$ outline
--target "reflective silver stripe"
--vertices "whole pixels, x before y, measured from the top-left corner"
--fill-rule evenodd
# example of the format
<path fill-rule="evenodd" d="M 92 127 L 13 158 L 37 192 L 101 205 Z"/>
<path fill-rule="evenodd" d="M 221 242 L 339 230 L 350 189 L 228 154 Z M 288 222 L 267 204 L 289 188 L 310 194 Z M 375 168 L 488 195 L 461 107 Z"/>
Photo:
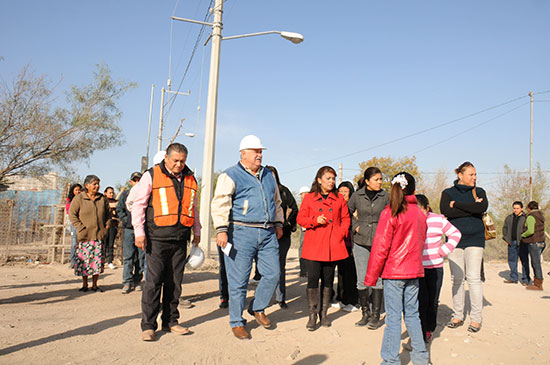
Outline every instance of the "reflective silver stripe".
<path fill-rule="evenodd" d="M 169 214 L 169 210 L 166 192 L 166 188 L 162 187 L 164 188 L 159 188 L 159 194 L 160 198 L 161 210 L 162 215 L 167 215 Z"/>
<path fill-rule="evenodd" d="M 193 208 L 194 202 L 195 190 L 193 189 L 191 189 L 190 205 L 189 208 L 189 217 L 193 217 Z"/>

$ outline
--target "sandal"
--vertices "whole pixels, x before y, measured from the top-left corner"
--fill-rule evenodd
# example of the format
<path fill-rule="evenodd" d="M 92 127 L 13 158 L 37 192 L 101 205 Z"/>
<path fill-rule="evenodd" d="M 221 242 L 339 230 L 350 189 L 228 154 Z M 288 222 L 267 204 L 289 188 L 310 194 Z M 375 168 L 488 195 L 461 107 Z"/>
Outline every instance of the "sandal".
<path fill-rule="evenodd" d="M 101 288 L 97 287 L 93 287 L 90 289 L 94 292 L 98 292 L 96 291 L 103 292 L 104 292 Z"/>
<path fill-rule="evenodd" d="M 480 331 L 481 327 L 481 325 L 480 323 L 478 327 L 472 325 L 471 323 L 468 328 L 468 331 L 472 333 L 476 333 Z"/>
<path fill-rule="evenodd" d="M 454 329 L 457 328 L 463 325 L 465 323 L 461 320 L 455 321 L 456 320 L 451 320 L 445 325 L 449 328 L 450 328 Z"/>
<path fill-rule="evenodd" d="M 86 292 L 88 291 L 88 287 L 80 287 L 82 288 L 78 289 L 78 291 L 82 292 Z"/>

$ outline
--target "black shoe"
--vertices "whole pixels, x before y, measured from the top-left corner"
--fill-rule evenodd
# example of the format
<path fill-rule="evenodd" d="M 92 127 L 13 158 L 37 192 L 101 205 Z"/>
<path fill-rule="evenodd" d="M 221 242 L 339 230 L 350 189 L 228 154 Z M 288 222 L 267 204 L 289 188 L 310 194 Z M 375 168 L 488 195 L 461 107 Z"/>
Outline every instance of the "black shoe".
<path fill-rule="evenodd" d="M 91 291 L 96 292 L 104 292 L 104 290 L 98 287 L 93 287 L 92 286 Z"/>
<path fill-rule="evenodd" d="M 288 306 L 285 301 L 280 301 L 282 302 L 278 302 L 279 305 L 281 309 L 287 309 L 288 307 Z"/>
<path fill-rule="evenodd" d="M 224 308 L 228 308 L 228 299 L 221 299 L 219 306 L 219 308 L 226 309 Z"/>
<path fill-rule="evenodd" d="M 88 291 L 88 287 L 80 287 L 82 288 L 78 289 L 78 291 L 82 292 L 86 292 Z"/>

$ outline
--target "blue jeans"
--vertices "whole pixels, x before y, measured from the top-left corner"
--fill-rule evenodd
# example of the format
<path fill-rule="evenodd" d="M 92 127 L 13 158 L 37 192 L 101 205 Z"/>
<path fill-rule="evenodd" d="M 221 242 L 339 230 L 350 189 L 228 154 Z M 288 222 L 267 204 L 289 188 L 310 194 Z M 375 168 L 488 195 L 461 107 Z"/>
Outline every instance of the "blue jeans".
<path fill-rule="evenodd" d="M 522 268 L 522 277 L 521 282 L 524 283 L 529 284 L 531 281 L 530 275 L 529 258 L 529 244 L 525 243 L 521 243 L 519 246 L 519 257 L 521 262 Z"/>
<path fill-rule="evenodd" d="M 531 263 L 534 273 L 534 277 L 540 280 L 543 280 L 543 276 L 541 263 L 541 259 L 542 253 L 545 248 L 545 242 L 538 243 L 529 243 L 529 254 L 531 259 Z"/>
<path fill-rule="evenodd" d="M 278 283 L 280 274 L 279 265 L 279 249 L 274 227 L 268 229 L 231 225 L 228 231 L 228 238 L 233 246 L 229 256 L 224 256 L 229 290 L 229 305 L 230 327 L 245 326 L 247 321 L 241 316 L 245 306 L 248 282 L 254 258 L 257 255 L 257 264 L 262 275 L 255 292 L 255 296 L 248 306 L 255 312 L 263 312 L 268 305 Z"/>
<path fill-rule="evenodd" d="M 510 270 L 510 280 L 513 281 L 517 282 L 518 280 L 518 272 L 517 268 L 519 253 L 519 245 L 517 241 L 512 241 L 508 246 L 508 263 Z"/>
<path fill-rule="evenodd" d="M 125 228 L 123 234 L 123 270 L 122 281 L 123 285 L 132 285 L 141 281 L 142 274 L 144 273 L 145 259 L 145 253 L 142 249 L 135 246 L 135 241 L 134 230 L 132 229 Z M 134 269 L 136 256 L 139 264 L 139 269 L 134 273 Z"/>
<path fill-rule="evenodd" d="M 389 279 L 383 279 L 385 307 L 386 309 L 385 328 L 381 351 L 381 356 L 383 359 L 383 364 L 401 364 L 399 357 L 399 353 L 401 341 L 401 321 L 403 313 L 407 330 L 411 340 L 412 351 L 410 355 L 413 364 L 428 364 L 429 356 L 424 343 L 418 309 L 418 300 L 419 284 L 418 279 L 395 280 Z"/>

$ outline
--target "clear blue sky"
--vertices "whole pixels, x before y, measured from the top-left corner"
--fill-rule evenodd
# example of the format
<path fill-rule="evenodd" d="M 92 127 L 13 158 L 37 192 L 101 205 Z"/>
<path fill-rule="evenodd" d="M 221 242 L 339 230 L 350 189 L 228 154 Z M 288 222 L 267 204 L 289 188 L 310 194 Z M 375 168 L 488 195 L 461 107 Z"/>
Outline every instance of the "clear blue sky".
<path fill-rule="evenodd" d="M 345 179 L 350 180 L 358 173 L 358 163 L 374 156 L 416 156 L 418 165 L 423 172 L 434 172 L 443 166 L 449 171 L 465 160 L 473 161 L 480 173 L 479 186 L 494 187 L 498 175 L 485 173 L 503 171 L 504 164 L 525 172 L 529 162 L 529 104 L 528 91 L 536 92 L 534 110 L 534 160 L 550 171 L 550 91 L 550 82 L 549 17 L 550 3 L 544 0 L 444 1 L 338 1 L 322 2 L 287 0 L 271 1 L 227 0 L 224 5 L 224 36 L 274 29 L 301 32 L 306 40 L 297 46 L 275 35 L 228 41 L 222 43 L 215 170 L 222 170 L 238 160 L 238 143 L 245 134 L 258 134 L 268 148 L 263 162 L 277 166 L 283 183 L 296 192 L 301 185 L 310 185 L 317 168 L 326 162 L 336 168 L 343 162 Z M 0 3 L 0 80 L 9 82 L 28 63 L 36 73 L 48 75 L 53 81 L 63 78 L 61 88 L 89 83 L 96 63 L 106 62 L 115 78 L 138 82 L 139 87 L 129 92 L 120 103 L 124 115 L 120 122 L 126 142 L 123 146 L 94 154 L 90 164 L 77 167 L 81 177 L 91 172 L 101 177 L 103 187 L 125 182 L 131 172 L 140 168 L 140 157 L 145 154 L 151 83 L 156 85 L 150 157 L 155 153 L 161 88 L 168 77 L 171 25 L 173 34 L 172 73 L 173 90 L 178 87 L 201 26 L 180 22 L 171 23 L 170 16 L 203 19 L 210 1 L 171 1 L 4 1 Z M 167 114 L 166 137 L 173 135 L 181 118 L 186 118 L 182 131 L 196 133 L 195 138 L 181 137 L 177 140 L 190 147 L 188 165 L 201 175 L 210 45 L 203 47 L 207 28 L 181 89 L 191 91 L 191 96 L 179 96 Z M 523 99 L 437 129 L 433 127 L 519 97 Z M 395 143 L 380 145 L 425 129 L 429 131 Z M 518 106 L 516 110 L 488 121 Z M 201 105 L 200 118 L 196 106 Z"/>

